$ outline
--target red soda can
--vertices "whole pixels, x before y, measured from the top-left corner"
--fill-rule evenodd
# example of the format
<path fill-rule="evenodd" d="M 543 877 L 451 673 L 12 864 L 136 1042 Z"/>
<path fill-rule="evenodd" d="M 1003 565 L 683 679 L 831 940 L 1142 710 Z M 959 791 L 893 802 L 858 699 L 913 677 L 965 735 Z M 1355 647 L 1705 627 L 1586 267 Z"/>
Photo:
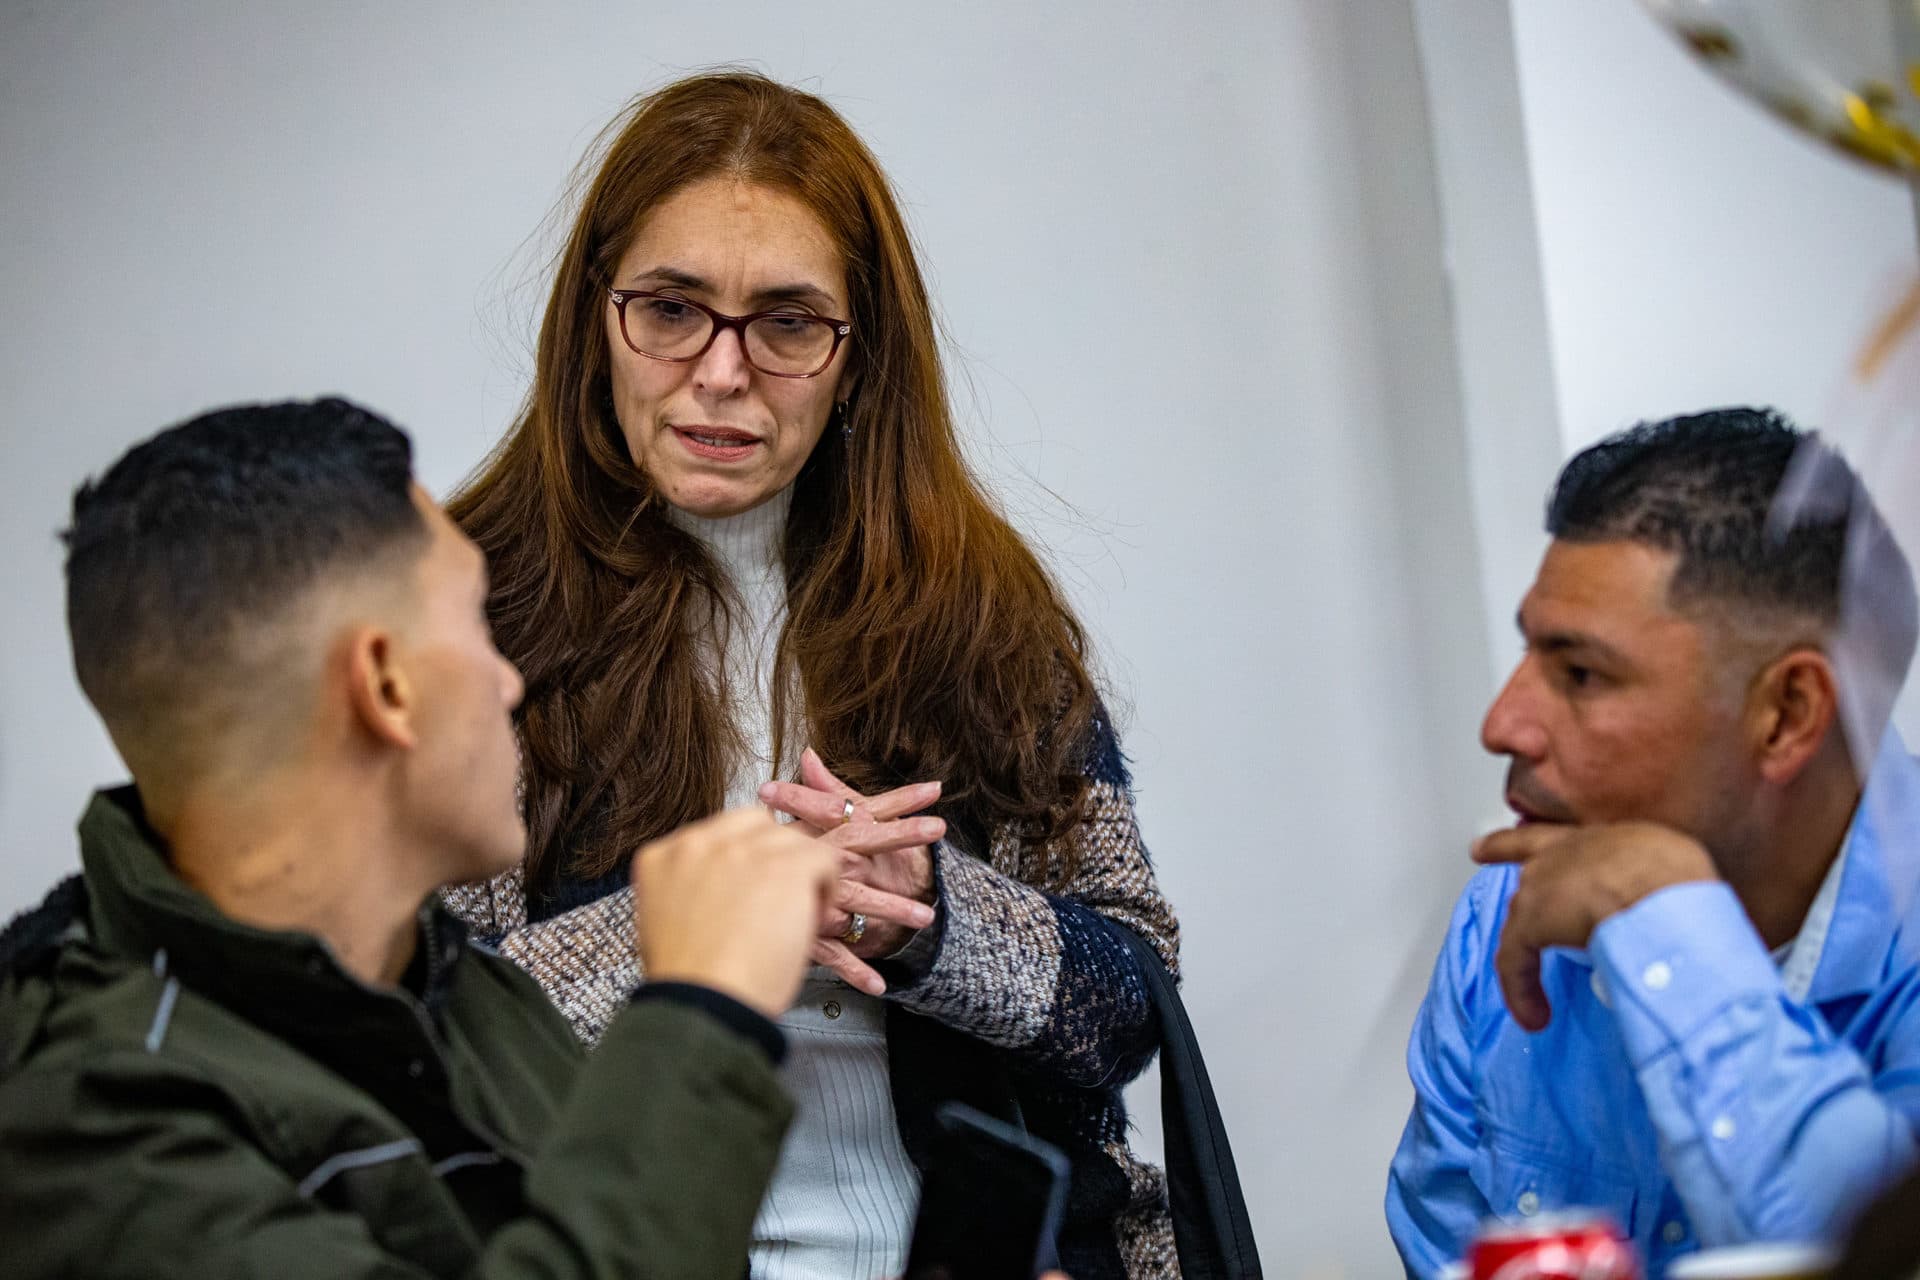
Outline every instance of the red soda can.
<path fill-rule="evenodd" d="M 1642 1273 L 1632 1245 L 1608 1216 L 1583 1210 L 1537 1216 L 1518 1222 L 1490 1222 L 1470 1248 L 1467 1271 L 1472 1280 L 1641 1280 Z"/>

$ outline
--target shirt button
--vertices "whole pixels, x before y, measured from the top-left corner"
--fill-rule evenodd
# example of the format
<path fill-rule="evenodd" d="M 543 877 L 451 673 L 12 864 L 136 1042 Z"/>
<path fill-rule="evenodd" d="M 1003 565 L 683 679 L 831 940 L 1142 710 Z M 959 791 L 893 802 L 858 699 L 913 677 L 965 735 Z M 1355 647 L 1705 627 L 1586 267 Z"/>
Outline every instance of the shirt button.
<path fill-rule="evenodd" d="M 1730 1116 L 1722 1115 L 1712 1121 L 1710 1132 L 1715 1139 L 1723 1141 L 1731 1140 L 1737 1132 L 1736 1124 Z"/>
<path fill-rule="evenodd" d="M 842 1010 L 839 1002 L 830 1000 L 823 1005 L 823 1012 L 828 1019 L 838 1019 L 841 1015 Z"/>
<path fill-rule="evenodd" d="M 425 1074 L 425 1064 L 422 1058 L 416 1057 L 409 1061 L 407 1070 L 410 1077 L 417 1080 Z"/>
<path fill-rule="evenodd" d="M 1643 984 L 1649 989 L 1655 991 L 1665 990 L 1670 984 L 1673 976 L 1671 968 L 1665 961 L 1655 961 L 1646 967 L 1642 975 Z"/>
<path fill-rule="evenodd" d="M 1661 1232 L 1663 1240 L 1668 1244 L 1677 1245 L 1686 1239 L 1686 1226 L 1678 1220 L 1666 1223 Z"/>
<path fill-rule="evenodd" d="M 1529 1190 L 1522 1193 L 1518 1196 L 1516 1203 L 1516 1209 L 1523 1216 L 1532 1216 L 1539 1212 L 1540 1206 L 1540 1197 L 1533 1191 Z"/>

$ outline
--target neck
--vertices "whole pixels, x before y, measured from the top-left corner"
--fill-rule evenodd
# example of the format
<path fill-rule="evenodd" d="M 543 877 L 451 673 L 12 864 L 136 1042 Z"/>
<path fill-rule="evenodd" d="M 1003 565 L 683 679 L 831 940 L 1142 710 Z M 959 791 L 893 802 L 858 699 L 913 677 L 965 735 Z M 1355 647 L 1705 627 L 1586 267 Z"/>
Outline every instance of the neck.
<path fill-rule="evenodd" d="M 668 516 L 674 524 L 705 542 L 735 582 L 743 586 L 761 579 L 780 566 L 783 539 L 792 491 L 790 484 L 754 508 L 728 516 L 703 517 L 668 506 Z"/>
<path fill-rule="evenodd" d="M 378 988 L 397 986 L 417 948 L 418 910 L 434 887 L 410 869 L 418 866 L 370 796 L 380 794 L 380 779 L 361 776 L 322 778 L 286 772 L 225 789 L 202 788 L 150 819 L 167 843 L 175 872 L 230 918 L 261 929 L 307 933 L 326 943 L 342 967 L 363 984 Z"/>
<path fill-rule="evenodd" d="M 1846 837 L 1860 798 L 1862 787 L 1847 761 L 1826 759 L 1812 765 L 1779 795 L 1762 836 L 1748 843 L 1749 856 L 1721 870 L 1768 948 L 1779 948 L 1797 936 L 1809 910 Z"/>

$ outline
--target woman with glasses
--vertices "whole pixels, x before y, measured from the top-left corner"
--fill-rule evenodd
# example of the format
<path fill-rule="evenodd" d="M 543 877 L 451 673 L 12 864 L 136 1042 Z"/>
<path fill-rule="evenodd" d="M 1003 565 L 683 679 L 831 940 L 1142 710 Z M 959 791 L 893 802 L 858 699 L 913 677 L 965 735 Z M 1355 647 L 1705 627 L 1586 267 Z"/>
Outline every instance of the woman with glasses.
<path fill-rule="evenodd" d="M 453 895 L 456 908 L 537 978 L 591 1043 L 636 983 L 626 865 L 640 843 L 724 807 L 765 803 L 842 851 L 847 899 L 822 924 L 815 975 L 784 1022 L 796 1121 L 755 1229 L 754 1277 L 869 1277 L 899 1272 L 937 1104 L 957 1097 L 1063 1147 L 1075 1166 L 1061 1261 L 1077 1279 L 1176 1275 L 1162 1176 L 1127 1152 L 1120 1087 L 1144 1066 L 1157 1040 L 1137 962 L 1116 930 L 1135 930 L 1174 966 L 1178 931 L 1139 842 L 1122 757 L 1089 673 L 1083 633 L 1033 552 L 996 511 L 963 462 L 948 405 L 929 299 L 889 183 L 865 146 L 827 103 L 753 74 L 696 75 L 641 99 L 610 129 L 559 261 L 538 344 L 534 382 L 520 420 L 450 509 L 489 556 L 497 641 L 527 680 L 519 716 L 528 853 L 517 875 Z M 714 918 L 713 930 L 754 928 L 751 919 Z"/>

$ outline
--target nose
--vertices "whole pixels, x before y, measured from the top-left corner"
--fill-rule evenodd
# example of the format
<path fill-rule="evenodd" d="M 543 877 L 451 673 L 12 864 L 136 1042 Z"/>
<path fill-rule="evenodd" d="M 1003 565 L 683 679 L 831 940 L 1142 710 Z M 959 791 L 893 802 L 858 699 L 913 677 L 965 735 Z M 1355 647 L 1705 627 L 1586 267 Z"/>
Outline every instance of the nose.
<path fill-rule="evenodd" d="M 696 389 L 718 399 L 743 390 L 750 380 L 752 369 L 744 354 L 744 334 L 737 328 L 721 328 L 714 336 L 708 348 L 696 361 L 693 373 Z"/>
<path fill-rule="evenodd" d="M 1488 709 L 1481 727 L 1481 743 L 1488 753 L 1537 762 L 1545 754 L 1546 734 L 1537 713 L 1537 676 L 1533 657 L 1524 656 Z"/>

